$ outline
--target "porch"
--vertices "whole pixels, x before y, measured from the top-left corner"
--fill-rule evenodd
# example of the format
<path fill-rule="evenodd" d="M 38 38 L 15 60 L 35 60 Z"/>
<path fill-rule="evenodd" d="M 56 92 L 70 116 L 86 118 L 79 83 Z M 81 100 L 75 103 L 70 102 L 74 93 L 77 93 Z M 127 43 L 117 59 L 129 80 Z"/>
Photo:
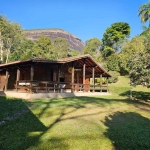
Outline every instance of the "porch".
<path fill-rule="evenodd" d="M 28 99 L 26 100 L 35 99 L 39 99 L 43 98 L 41 99 L 48 98 L 58 98 L 73 97 L 80 96 L 78 97 L 85 96 L 92 97 L 92 96 L 96 97 L 94 96 L 106 96 L 111 95 L 111 93 L 101 92 L 76 92 L 72 93 L 68 92 L 60 93 L 34 93 L 18 92 L 16 94 L 16 91 L 9 90 L 7 91 L 0 91 L 0 96 L 5 96 L 17 98 Z"/>
<path fill-rule="evenodd" d="M 0 89 L 7 93 L 10 91 L 16 92 L 16 95 L 25 95 L 29 98 L 34 97 L 40 98 L 49 97 L 60 97 L 58 96 L 70 97 L 80 95 L 86 96 L 89 95 L 96 95 L 92 93 L 99 93 L 101 95 L 102 92 L 108 93 L 108 78 L 112 76 L 106 71 L 98 64 L 94 61 L 90 55 L 85 55 L 81 56 L 78 56 L 60 59 L 61 60 L 49 60 L 38 58 L 30 59 L 22 61 L 18 61 L 6 64 L 0 64 Z M 100 78 L 100 83 L 98 84 L 95 83 L 95 78 Z M 105 84 L 103 84 L 103 79 L 105 79 Z"/>
<path fill-rule="evenodd" d="M 84 92 L 108 92 L 108 83 L 106 84 L 102 84 L 98 85 L 94 84 L 85 84 L 77 83 L 61 82 L 43 81 L 20 80 L 21 81 L 17 81 L 16 86 L 16 91 L 19 92 L 36 93 L 67 93 Z"/>

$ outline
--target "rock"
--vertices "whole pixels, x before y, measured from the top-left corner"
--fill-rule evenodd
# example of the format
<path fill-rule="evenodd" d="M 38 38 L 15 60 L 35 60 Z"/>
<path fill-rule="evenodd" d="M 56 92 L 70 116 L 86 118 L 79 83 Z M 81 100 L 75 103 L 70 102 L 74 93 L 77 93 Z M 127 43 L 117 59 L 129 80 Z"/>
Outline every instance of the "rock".
<path fill-rule="evenodd" d="M 82 40 L 66 31 L 65 31 L 61 29 L 36 29 L 38 30 L 34 29 L 36 30 L 25 30 L 25 34 L 28 39 L 32 40 L 36 40 L 41 36 L 45 36 L 50 37 L 51 40 L 55 40 L 53 39 L 60 37 L 66 39 L 68 43 L 70 48 L 76 50 L 80 52 L 82 52 L 85 45 L 84 44 L 82 41 Z"/>

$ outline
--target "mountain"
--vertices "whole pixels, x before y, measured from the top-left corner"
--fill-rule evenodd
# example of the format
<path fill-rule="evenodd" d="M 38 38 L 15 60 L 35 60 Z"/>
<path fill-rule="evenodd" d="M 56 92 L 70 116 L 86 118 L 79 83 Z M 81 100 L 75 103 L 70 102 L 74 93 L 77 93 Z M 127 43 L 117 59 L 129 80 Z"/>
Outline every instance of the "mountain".
<path fill-rule="evenodd" d="M 37 29 L 33 30 L 25 30 L 25 34 L 28 39 L 32 40 L 36 40 L 41 36 L 45 36 L 50 37 L 51 40 L 55 40 L 53 39 L 60 37 L 66 39 L 66 40 L 68 43 L 70 48 L 78 51 L 82 52 L 85 45 L 84 44 L 82 41 L 82 40 L 66 31 L 65 31 L 61 29 Z"/>

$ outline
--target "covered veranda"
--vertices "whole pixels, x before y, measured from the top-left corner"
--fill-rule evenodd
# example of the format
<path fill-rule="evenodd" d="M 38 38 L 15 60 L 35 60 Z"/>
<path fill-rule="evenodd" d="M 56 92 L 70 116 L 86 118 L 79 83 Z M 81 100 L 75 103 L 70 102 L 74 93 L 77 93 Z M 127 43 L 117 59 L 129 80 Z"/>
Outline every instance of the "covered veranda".
<path fill-rule="evenodd" d="M 52 60 L 37 58 L 20 61 L 13 62 L 6 64 L 1 64 L 0 67 L 0 86 L 1 90 L 6 92 L 11 91 L 13 91 L 19 94 L 20 93 L 32 94 L 47 93 L 51 94 L 53 93 L 57 93 L 63 95 L 63 93 L 67 94 L 72 93 L 93 93 L 97 92 L 101 93 L 105 92 L 106 94 L 108 91 L 108 84 L 107 79 L 112 76 L 106 71 L 97 63 L 94 61 L 90 55 L 81 55 L 83 56 L 78 56 L 65 58 L 57 60 Z M 99 84 L 95 84 L 95 78 L 100 78 L 100 82 Z M 103 85 L 102 78 L 105 78 L 106 83 L 104 84 Z"/>

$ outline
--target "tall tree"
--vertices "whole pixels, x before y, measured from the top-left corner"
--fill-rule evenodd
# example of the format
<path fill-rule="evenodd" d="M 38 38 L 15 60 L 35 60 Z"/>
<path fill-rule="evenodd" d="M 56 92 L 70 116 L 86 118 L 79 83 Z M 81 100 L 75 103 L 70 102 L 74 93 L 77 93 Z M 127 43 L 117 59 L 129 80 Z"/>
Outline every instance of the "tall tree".
<path fill-rule="evenodd" d="M 132 60 L 133 57 L 138 54 L 143 52 L 145 48 L 144 42 L 144 38 L 141 36 L 137 37 L 135 37 L 130 40 L 128 40 L 125 42 L 123 44 L 121 48 L 121 52 L 119 54 L 120 60 L 119 58 L 120 64 L 120 66 L 119 64 L 120 68 L 121 74 L 124 74 L 129 73 L 130 70 L 129 69 L 128 65 L 127 65 L 129 60 Z"/>
<path fill-rule="evenodd" d="M 36 42 L 35 42 L 32 53 L 32 56 L 35 57 L 47 58 L 51 59 L 53 54 L 53 46 L 51 41 L 49 37 L 40 36 Z"/>
<path fill-rule="evenodd" d="M 69 46 L 68 42 L 64 39 L 62 38 L 55 38 L 53 42 L 54 47 L 54 51 L 55 59 L 64 58 L 68 56 L 68 52 Z"/>
<path fill-rule="evenodd" d="M 140 16 L 141 20 L 142 23 L 146 23 L 149 19 L 150 21 L 150 2 L 149 0 L 147 4 L 144 4 L 140 6 L 138 12 L 140 13 L 138 15 Z M 149 21 L 149 25 L 150 27 L 150 23 Z"/>
<path fill-rule="evenodd" d="M 101 61 L 99 59 L 101 58 L 101 54 L 100 50 L 102 45 L 102 43 L 99 39 L 95 38 L 91 39 L 90 39 L 86 41 L 86 44 L 84 48 L 84 54 L 89 54 L 97 61 Z"/>
<path fill-rule="evenodd" d="M 3 49 L 4 43 L 3 42 L 3 38 L 1 34 L 1 31 L 0 33 L 0 59 L 2 63 L 3 59 Z"/>
<path fill-rule="evenodd" d="M 24 37 L 23 31 L 20 26 L 19 24 L 10 22 L 10 21 L 5 18 L 6 17 L 0 16 L 0 27 L 1 35 L 0 39 L 1 43 L 1 60 L 5 61 L 7 63 L 9 61 L 9 57 L 11 53 L 11 52 L 15 51 L 15 49 L 19 46 L 21 42 L 23 37 Z M 2 46 L 3 44 L 3 48 Z"/>
<path fill-rule="evenodd" d="M 129 59 L 128 63 L 130 75 L 131 83 L 133 85 L 139 85 L 141 84 L 148 87 L 150 86 L 150 36 L 146 39 L 144 39 L 144 47 L 143 51 L 140 51 L 140 52 L 133 55 L 132 54 L 132 58 Z"/>
<path fill-rule="evenodd" d="M 103 44 L 103 48 L 102 51 L 103 51 L 105 56 L 107 56 L 107 57 L 113 53 L 118 52 L 120 48 L 120 46 L 123 42 L 125 38 L 126 39 L 130 34 L 130 27 L 128 23 L 122 22 L 119 22 L 112 24 L 111 27 L 107 28 L 103 36 L 102 40 Z"/>
<path fill-rule="evenodd" d="M 10 61 L 23 60 L 35 57 L 34 51 L 33 47 L 34 49 L 34 43 L 36 42 L 27 39 L 25 38 L 24 38 L 21 43 L 20 43 L 18 47 L 16 47 L 16 49 L 11 53 L 10 57 Z"/>

